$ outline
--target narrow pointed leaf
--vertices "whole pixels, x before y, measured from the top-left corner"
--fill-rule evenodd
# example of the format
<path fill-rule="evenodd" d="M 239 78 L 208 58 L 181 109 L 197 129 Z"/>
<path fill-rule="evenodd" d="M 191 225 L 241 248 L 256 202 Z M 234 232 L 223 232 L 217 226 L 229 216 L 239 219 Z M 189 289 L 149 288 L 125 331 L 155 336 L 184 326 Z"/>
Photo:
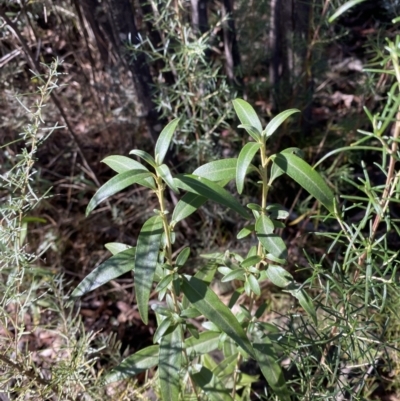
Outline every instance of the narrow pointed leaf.
<path fill-rule="evenodd" d="M 267 277 L 272 283 L 281 288 L 285 288 L 286 287 L 293 282 L 293 278 L 291 274 L 282 267 L 281 266 L 269 265 L 266 274 Z"/>
<path fill-rule="evenodd" d="M 106 164 L 111 168 L 118 173 L 122 173 L 131 170 L 141 170 L 148 171 L 148 169 L 140 163 L 126 156 L 112 155 L 113 156 L 109 156 L 102 160 L 102 162 Z"/>
<path fill-rule="evenodd" d="M 154 278 L 154 274 L 157 266 L 160 242 L 163 231 L 163 224 L 161 216 L 153 216 L 145 222 L 139 234 L 137 242 L 135 260 L 135 273 L 134 284 L 137 302 L 140 315 L 144 323 L 148 324 L 148 306 L 149 298 Z"/>
<path fill-rule="evenodd" d="M 252 233 L 255 229 L 255 226 L 253 225 L 248 225 L 241 229 L 240 231 L 237 235 L 237 239 L 241 239 L 246 237 Z"/>
<path fill-rule="evenodd" d="M 302 187 L 325 206 L 329 212 L 334 213 L 334 196 L 332 192 L 321 176 L 307 163 L 297 156 L 291 153 L 281 153 L 276 155 L 273 161 L 288 175 Z"/>
<path fill-rule="evenodd" d="M 143 349 L 130 356 L 122 361 L 121 364 L 111 370 L 105 377 L 105 383 L 108 384 L 117 381 L 123 380 L 129 378 L 147 370 L 157 365 L 159 358 L 159 345 L 154 345 Z"/>
<path fill-rule="evenodd" d="M 170 170 L 167 165 L 163 164 L 161 165 L 156 167 L 156 170 L 158 174 L 163 180 L 167 185 L 169 187 L 176 193 L 179 193 L 179 191 L 175 185 L 173 178 L 171 174 Z"/>
<path fill-rule="evenodd" d="M 269 180 L 269 185 L 271 185 L 275 179 L 284 174 L 284 172 L 277 164 L 273 163 L 271 167 L 270 179 Z M 295 147 L 291 147 L 284 150 L 280 153 L 292 153 L 296 154 L 299 158 L 304 158 L 304 152 L 300 149 Z"/>
<path fill-rule="evenodd" d="M 311 299 L 310 298 L 306 292 L 302 289 L 296 289 L 289 292 L 296 298 L 297 298 L 300 304 L 305 311 L 312 319 L 315 325 L 317 325 L 317 317 L 315 309 Z"/>
<path fill-rule="evenodd" d="M 267 137 L 271 136 L 287 118 L 291 115 L 295 113 L 300 112 L 300 110 L 296 109 L 288 109 L 288 110 L 281 112 L 270 121 L 263 132 L 263 134 Z"/>
<path fill-rule="evenodd" d="M 151 155 L 144 151 L 138 149 L 134 149 L 129 152 L 129 154 L 133 154 L 138 156 L 142 159 L 144 160 L 153 167 L 156 168 L 157 166 L 157 164 L 155 160 Z"/>
<path fill-rule="evenodd" d="M 182 345 L 183 341 L 182 334 L 182 330 L 180 326 L 177 326 L 173 331 L 162 338 L 159 349 L 159 364 L 158 368 L 161 396 L 162 400 L 167 401 L 178 400 L 180 392 L 180 372 L 182 364 Z"/>
<path fill-rule="evenodd" d="M 132 246 L 121 243 L 113 242 L 111 243 L 109 243 L 105 244 L 106 249 L 114 255 L 116 255 L 116 254 L 126 250 L 132 248 Z"/>
<path fill-rule="evenodd" d="M 253 142 L 248 142 L 242 149 L 239 155 L 237 163 L 236 178 L 236 184 L 239 195 L 243 192 L 244 182 L 247 171 L 250 164 L 255 155 L 260 148 L 261 144 Z"/>
<path fill-rule="evenodd" d="M 335 12 L 328 20 L 329 23 L 331 23 L 340 16 L 351 8 L 360 3 L 366 1 L 364 0 L 350 0 L 340 6 Z"/>
<path fill-rule="evenodd" d="M 231 158 L 229 159 L 223 159 L 210 162 L 203 165 L 197 168 L 192 174 L 211 180 L 209 181 L 220 181 L 227 180 L 229 181 L 235 178 L 236 172 L 237 158 Z"/>
<path fill-rule="evenodd" d="M 223 205 L 235 211 L 247 219 L 250 217 L 245 208 L 227 191 L 216 183 L 201 177 L 187 174 L 181 174 L 176 179 L 176 186 L 186 191 L 200 195 Z"/>
<path fill-rule="evenodd" d="M 72 293 L 70 297 L 80 297 L 89 292 L 118 277 L 130 271 L 134 270 L 135 264 L 135 258 L 136 248 L 130 248 L 113 256 L 101 264 L 88 275 L 82 281 L 75 289 Z"/>
<path fill-rule="evenodd" d="M 247 102 L 241 99 L 236 99 L 232 102 L 237 115 L 241 123 L 245 125 L 249 125 L 255 128 L 259 132 L 260 136 L 262 131 L 262 126 L 260 121 L 255 111 L 251 105 Z"/>
<path fill-rule="evenodd" d="M 287 259 L 287 251 L 286 246 L 281 237 L 273 233 L 274 228 L 274 224 L 268 217 L 264 215 L 260 215 L 256 222 L 255 228 L 257 237 L 260 242 L 266 251 L 270 253 L 274 256 L 280 259 Z"/>
<path fill-rule="evenodd" d="M 262 372 L 265 378 L 270 386 L 279 398 L 280 401 L 290 401 L 290 397 L 284 376 L 282 370 L 278 361 L 278 357 L 276 353 L 270 340 L 266 337 L 262 339 L 263 343 L 254 343 L 253 345 L 256 352 L 256 359 L 260 366 Z"/>
<path fill-rule="evenodd" d="M 230 337 L 251 356 L 254 356 L 254 352 L 250 342 L 247 337 L 246 334 L 238 321 L 229 308 L 224 305 L 220 299 L 209 287 L 204 281 L 192 276 L 183 276 L 182 288 L 183 292 L 192 305 L 202 313 L 207 319 L 213 323 Z"/>
<path fill-rule="evenodd" d="M 257 129 L 254 127 L 250 125 L 244 124 L 242 124 L 238 126 L 238 128 L 242 128 L 246 130 L 249 135 L 257 142 L 261 143 L 261 136 Z"/>
<path fill-rule="evenodd" d="M 170 145 L 173 135 L 178 124 L 180 120 L 178 117 L 167 124 L 160 134 L 155 147 L 155 159 L 159 165 L 163 163 L 165 157 Z"/>
<path fill-rule="evenodd" d="M 93 209 L 99 204 L 111 196 L 117 193 L 131 185 L 136 183 L 153 189 L 155 188 L 155 184 L 151 172 L 145 172 L 142 170 L 131 170 L 119 174 L 112 178 L 108 181 L 101 187 L 99 189 L 92 198 L 89 203 L 86 210 L 86 216 L 88 216 Z"/>

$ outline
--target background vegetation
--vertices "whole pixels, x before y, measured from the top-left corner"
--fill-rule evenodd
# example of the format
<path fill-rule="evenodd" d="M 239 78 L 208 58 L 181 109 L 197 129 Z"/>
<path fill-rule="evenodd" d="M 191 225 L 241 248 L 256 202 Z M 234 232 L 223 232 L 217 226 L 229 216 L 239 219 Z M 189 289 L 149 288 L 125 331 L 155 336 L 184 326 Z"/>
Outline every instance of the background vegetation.
<path fill-rule="evenodd" d="M 288 248 L 288 269 L 307 289 L 324 324 L 318 331 L 311 330 L 305 312 L 289 295 L 265 280 L 257 303 L 266 305 L 265 322 L 281 329 L 289 340 L 279 351 L 286 378 L 300 399 L 398 399 L 398 276 L 397 181 L 392 182 L 390 197 L 383 189 L 397 174 L 397 138 L 391 139 L 398 103 L 395 50 L 388 50 L 388 39 L 397 45 L 393 21 L 400 9 L 395 1 L 364 1 L 329 24 L 329 20 L 345 1 L 306 2 L 277 0 L 223 1 L 94 0 L 17 2 L 0 1 L 0 85 L 1 261 L 0 270 L 0 399 L 157 399 L 158 390 L 153 370 L 121 385 L 99 386 L 100 376 L 127 356 L 151 344 L 157 324 L 153 313 L 147 327 L 142 324 L 134 299 L 130 273 L 83 297 L 79 306 L 70 302 L 68 296 L 82 278 L 110 256 L 104 243 L 119 242 L 135 245 L 142 224 L 158 206 L 155 197 L 144 188 L 132 188 L 116 196 L 85 219 L 85 209 L 96 190 L 113 175 L 102 159 L 111 154 L 127 155 L 130 149 L 152 150 L 162 128 L 176 116 L 182 120 L 167 161 L 175 173 L 190 172 L 200 165 L 221 158 L 236 157 L 247 139 L 236 118 L 231 101 L 241 96 L 254 106 L 264 126 L 273 116 L 290 107 L 302 110 L 282 126 L 269 145 L 271 154 L 290 146 L 301 148 L 310 165 L 330 154 L 317 167 L 341 202 L 342 221 L 321 218 L 319 208 L 298 185 L 283 177 L 270 194 L 270 200 L 285 206 L 290 215 L 282 235 Z M 234 214 L 217 205 L 208 204 L 183 223 L 176 235 L 176 249 L 191 244 L 193 271 L 201 266 L 199 254 L 224 251 L 247 252 L 249 244 L 235 238 L 243 226 Z M 243 399 L 273 399 L 273 394 L 264 391 L 266 383 L 260 380 L 250 386 Z M 258 199 L 257 186 L 249 182 L 240 202 L 245 205 Z M 213 290 L 227 303 L 234 288 L 215 281 Z M 167 200 L 172 206 L 178 201 L 171 191 Z M 259 374 L 256 366 L 248 365 L 248 374 Z M 349 152 L 348 146 L 357 144 L 358 148 Z"/>

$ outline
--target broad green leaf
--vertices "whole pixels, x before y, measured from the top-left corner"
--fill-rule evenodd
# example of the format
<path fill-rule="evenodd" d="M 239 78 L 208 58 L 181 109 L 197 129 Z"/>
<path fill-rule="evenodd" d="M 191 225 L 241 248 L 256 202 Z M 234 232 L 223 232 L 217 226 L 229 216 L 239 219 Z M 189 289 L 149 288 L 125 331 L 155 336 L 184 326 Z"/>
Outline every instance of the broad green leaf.
<path fill-rule="evenodd" d="M 170 170 L 167 165 L 163 164 L 156 167 L 156 170 L 158 174 L 163 180 L 167 185 L 169 187 L 176 193 L 180 193 L 175 185 L 175 184 L 172 176 Z"/>
<path fill-rule="evenodd" d="M 159 345 L 154 345 L 143 349 L 128 357 L 121 362 L 121 364 L 111 370 L 105 377 L 105 384 L 108 384 L 117 381 L 123 380 L 129 378 L 147 370 L 157 365 L 159 358 Z"/>
<path fill-rule="evenodd" d="M 172 217 L 171 223 L 174 225 L 178 222 L 186 218 L 196 211 L 200 207 L 207 201 L 207 198 L 203 196 L 189 192 L 181 198 L 175 207 L 173 212 Z"/>
<path fill-rule="evenodd" d="M 238 128 L 242 128 L 246 130 L 247 132 L 256 142 L 261 143 L 261 136 L 257 129 L 254 127 L 250 125 L 244 124 L 242 124 L 238 126 Z"/>
<path fill-rule="evenodd" d="M 302 289 L 298 289 L 289 291 L 295 298 L 297 298 L 300 304 L 306 312 L 312 319 L 315 325 L 318 325 L 316 312 L 313 304 L 312 301 L 306 292 Z"/>
<path fill-rule="evenodd" d="M 172 317 L 168 316 L 158 324 L 158 326 L 153 336 L 153 342 L 156 343 L 160 341 L 172 324 L 173 323 L 171 318 Z M 170 311 L 168 310 L 167 311 L 170 315 Z M 171 328 L 170 333 L 172 330 Z"/>
<path fill-rule="evenodd" d="M 306 162 L 292 153 L 281 153 L 276 155 L 273 160 L 280 168 L 303 188 L 319 201 L 332 213 L 334 213 L 334 196 L 330 189 L 321 176 Z"/>
<path fill-rule="evenodd" d="M 286 246 L 281 237 L 273 233 L 274 228 L 274 224 L 268 217 L 264 215 L 260 215 L 257 220 L 255 225 L 256 233 L 258 239 L 267 252 L 280 259 L 287 259 L 287 251 Z"/>
<path fill-rule="evenodd" d="M 252 256 L 247 257 L 241 262 L 241 266 L 244 268 L 248 268 L 252 266 L 254 266 L 259 263 L 262 259 L 260 256 L 256 255 L 252 255 Z"/>
<path fill-rule="evenodd" d="M 106 164 L 111 168 L 118 173 L 122 173 L 131 170 L 141 170 L 148 171 L 148 169 L 140 163 L 126 156 L 112 155 L 113 156 L 109 156 L 102 160 L 102 162 Z"/>
<path fill-rule="evenodd" d="M 258 282 L 256 278 L 251 274 L 247 276 L 247 281 L 249 284 L 251 291 L 258 296 L 262 295 L 261 294 L 261 290 Z"/>
<path fill-rule="evenodd" d="M 262 131 L 262 126 L 260 121 L 255 111 L 251 105 L 247 102 L 241 99 L 236 99 L 232 101 L 232 102 L 237 115 L 241 123 L 245 125 L 249 125 L 255 128 L 259 132 L 260 136 Z"/>
<path fill-rule="evenodd" d="M 111 196 L 117 193 L 131 185 L 136 183 L 153 189 L 155 188 L 154 178 L 150 172 L 145 172 L 142 170 L 130 170 L 119 174 L 112 178 L 103 185 L 98 190 L 92 198 L 89 203 L 86 209 L 86 216 L 88 216 L 93 209 L 99 204 Z"/>
<path fill-rule="evenodd" d="M 159 349 L 159 363 L 158 370 L 161 396 L 162 400 L 167 401 L 178 400 L 180 392 L 180 372 L 182 364 L 182 348 L 183 344 L 182 331 L 181 327 L 177 326 L 173 331 L 162 338 Z"/>
<path fill-rule="evenodd" d="M 191 374 L 191 377 L 195 384 L 200 387 L 207 396 L 210 401 L 233 401 L 233 400 L 229 393 L 229 389 L 227 389 L 222 385 L 209 368 L 202 366 L 198 372 Z"/>
<path fill-rule="evenodd" d="M 200 333 L 199 338 L 192 337 L 188 338 L 185 342 L 186 352 L 189 357 L 193 355 L 198 355 L 207 354 L 213 351 L 218 348 L 218 339 L 221 333 L 218 332 L 207 331 Z"/>
<path fill-rule="evenodd" d="M 284 172 L 277 164 L 273 163 L 271 167 L 271 169 L 269 183 L 267 184 L 271 185 L 275 179 L 284 174 Z M 304 158 L 304 152 L 300 149 L 295 147 L 291 147 L 284 150 L 280 153 L 293 153 L 300 157 L 300 158 Z"/>
<path fill-rule="evenodd" d="M 72 293 L 70 297 L 80 297 L 89 292 L 118 277 L 130 271 L 133 271 L 135 266 L 135 258 L 136 248 L 131 248 L 118 253 L 107 260 L 94 269 L 89 275 L 85 277 Z"/>
<path fill-rule="evenodd" d="M 117 255 L 116 254 L 131 248 L 133 247 L 122 243 L 114 242 L 111 243 L 109 243 L 105 244 L 106 249 L 113 255 Z"/>
<path fill-rule="evenodd" d="M 195 275 L 196 278 L 208 284 L 210 284 L 214 277 L 218 267 L 218 262 L 214 259 L 209 261 L 198 270 Z M 186 296 L 184 296 L 182 302 L 182 304 L 184 308 L 188 308 L 189 306 L 189 302 Z M 204 257 L 203 255 L 200 256 Z"/>
<path fill-rule="evenodd" d="M 241 229 L 241 230 L 237 235 L 237 239 L 241 239 L 246 237 L 252 233 L 255 229 L 255 226 L 253 225 L 248 225 Z"/>
<path fill-rule="evenodd" d="M 229 159 L 223 159 L 210 162 L 203 165 L 197 168 L 192 174 L 211 180 L 209 181 L 220 181 L 227 180 L 229 181 L 235 178 L 236 172 L 237 158 L 231 158 Z"/>
<path fill-rule="evenodd" d="M 128 357 L 121 362 L 121 364 L 114 368 L 105 377 L 106 384 L 117 381 L 129 378 L 138 374 L 157 365 L 159 360 L 159 345 L 154 345 L 143 349 Z M 186 339 L 184 343 L 188 356 L 195 355 L 202 355 L 213 351 L 218 348 L 218 339 L 220 333 L 208 331 L 208 332 L 201 332 L 198 339 L 191 337 Z"/>
<path fill-rule="evenodd" d="M 271 136 L 287 118 L 291 115 L 295 113 L 300 112 L 300 110 L 296 109 L 289 109 L 280 113 L 271 120 L 266 127 L 262 134 L 266 136 L 267 138 Z"/>
<path fill-rule="evenodd" d="M 194 276 L 183 276 L 182 288 L 183 292 L 192 305 L 197 309 L 209 320 L 230 337 L 251 356 L 254 356 L 254 352 L 250 342 L 247 337 L 246 334 L 238 321 L 229 308 L 224 305 L 220 299 L 209 287 L 207 283 L 195 277 Z"/>
<path fill-rule="evenodd" d="M 243 191 L 245 177 L 249 166 L 254 156 L 260 148 L 261 144 L 253 142 L 248 142 L 242 149 L 239 155 L 237 163 L 236 178 L 236 183 L 239 194 L 241 194 Z"/>
<path fill-rule="evenodd" d="M 184 266 L 190 255 L 190 248 L 188 247 L 186 247 L 181 250 L 176 259 L 176 263 L 175 261 L 176 266 L 180 267 Z"/>
<path fill-rule="evenodd" d="M 253 346 L 256 352 L 256 359 L 265 378 L 270 386 L 279 398 L 280 401 L 290 401 L 290 396 L 282 370 L 278 361 L 278 357 L 275 351 L 271 342 L 267 336 L 262 339 L 263 343 L 253 343 Z"/>
<path fill-rule="evenodd" d="M 178 117 L 167 124 L 160 134 L 158 138 L 157 142 L 155 146 L 155 159 L 157 164 L 159 165 L 163 163 L 166 154 L 169 148 L 173 135 L 178 124 L 180 120 Z"/>
<path fill-rule="evenodd" d="M 182 174 L 175 178 L 176 186 L 186 191 L 200 195 L 223 205 L 235 211 L 247 219 L 251 218 L 250 217 L 245 208 L 227 191 L 216 183 L 204 178 L 187 174 Z"/>
<path fill-rule="evenodd" d="M 233 270 L 224 276 L 221 280 L 221 282 L 228 282 L 236 279 L 240 280 L 244 280 L 245 279 L 244 270 L 242 269 L 237 269 Z"/>
<path fill-rule="evenodd" d="M 153 216 L 146 221 L 141 230 L 137 242 L 135 260 L 135 271 L 134 284 L 137 302 L 140 315 L 144 323 L 148 324 L 148 303 L 154 277 L 154 275 L 157 265 L 160 246 L 160 242 L 163 231 L 163 224 L 161 216 Z"/>
<path fill-rule="evenodd" d="M 331 23 L 340 16 L 351 8 L 360 3 L 366 1 L 364 0 L 350 0 L 340 6 L 335 12 L 328 20 L 329 23 Z"/>
<path fill-rule="evenodd" d="M 287 287 L 289 284 L 293 282 L 293 278 L 291 274 L 282 267 L 281 266 L 269 265 L 267 270 L 266 271 L 266 275 L 269 280 L 278 287 L 283 288 Z"/>
<path fill-rule="evenodd" d="M 138 156 L 144 160 L 153 167 L 156 168 L 157 166 L 157 164 L 155 160 L 151 155 L 144 151 L 138 149 L 134 149 L 129 152 L 129 154 L 133 154 Z"/>

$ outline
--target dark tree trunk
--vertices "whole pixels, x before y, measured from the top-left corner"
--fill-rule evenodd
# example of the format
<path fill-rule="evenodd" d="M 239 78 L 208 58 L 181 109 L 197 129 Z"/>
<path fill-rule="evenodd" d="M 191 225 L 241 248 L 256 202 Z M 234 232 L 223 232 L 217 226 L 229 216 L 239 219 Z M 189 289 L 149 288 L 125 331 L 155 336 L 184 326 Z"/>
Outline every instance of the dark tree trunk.
<path fill-rule="evenodd" d="M 240 58 L 240 54 L 236 37 L 236 32 L 234 19 L 233 15 L 234 9 L 233 4 L 233 0 L 223 0 L 222 9 L 222 13 L 223 17 L 227 17 L 228 19 L 224 25 L 223 31 L 224 39 L 224 47 L 226 62 L 226 72 L 228 77 L 230 81 L 235 83 L 240 86 L 243 84 L 241 71 L 240 70 L 241 63 Z"/>
<path fill-rule="evenodd" d="M 201 34 L 203 34 L 209 30 L 208 18 L 207 7 L 207 0 L 191 0 L 192 14 L 192 23 L 194 28 Z"/>
<path fill-rule="evenodd" d="M 270 83 L 272 91 L 271 99 L 273 107 L 276 111 L 281 111 L 289 107 L 295 107 L 306 108 L 310 100 L 310 91 L 312 88 L 312 82 L 308 79 L 304 79 L 306 71 L 305 70 L 311 66 L 307 66 L 307 53 L 310 11 L 310 4 L 301 0 L 295 0 L 291 1 L 283 0 L 271 0 L 270 5 L 271 16 L 270 21 L 269 41 L 270 63 Z"/>

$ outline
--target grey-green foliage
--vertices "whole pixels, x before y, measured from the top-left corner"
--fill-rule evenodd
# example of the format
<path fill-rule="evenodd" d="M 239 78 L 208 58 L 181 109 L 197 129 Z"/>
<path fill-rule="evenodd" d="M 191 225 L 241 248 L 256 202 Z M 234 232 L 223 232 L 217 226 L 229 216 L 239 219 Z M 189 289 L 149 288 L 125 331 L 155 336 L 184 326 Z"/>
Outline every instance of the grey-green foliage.
<path fill-rule="evenodd" d="M 85 333 L 78 314 L 69 306 L 65 291 L 66 282 L 63 277 L 53 272 L 48 266 L 42 267 L 41 257 L 46 250 L 45 246 L 38 250 L 34 249 L 29 232 L 31 225 L 47 223 L 45 218 L 36 215 L 36 209 L 47 193 L 38 193 L 37 184 L 41 179 L 36 167 L 38 149 L 58 126 L 49 126 L 44 109 L 49 101 L 50 93 L 58 87 L 58 62 L 56 59 L 50 66 L 42 65 L 45 73 L 34 77 L 39 86 L 36 93 L 17 98 L 27 114 L 27 122 L 17 141 L 20 152 L 16 152 L 15 144 L 0 143 L 0 156 L 3 162 L 0 167 L 0 370 L 0 391 L 5 399 L 21 400 L 34 399 L 58 399 L 69 400 L 76 399 L 79 393 L 83 392 L 96 398 L 105 392 L 96 385 L 96 377 L 92 369 L 95 359 L 91 346 L 94 336 L 90 333 Z M 41 343 L 41 349 L 35 349 Z"/>
<path fill-rule="evenodd" d="M 142 35 L 140 44 L 130 47 L 133 56 L 138 52 L 144 52 L 150 65 L 155 64 L 157 69 L 163 66 L 160 73 L 155 79 L 154 101 L 163 118 L 167 119 L 176 118 L 182 118 L 180 130 L 173 138 L 176 151 L 183 150 L 191 157 L 197 159 L 197 164 L 219 157 L 215 144 L 221 131 L 229 127 L 227 122 L 234 116 L 231 101 L 234 97 L 234 91 L 228 84 L 226 78 L 218 65 L 209 59 L 209 53 L 216 40 L 215 36 L 216 26 L 211 26 L 209 31 L 203 34 L 198 33 L 190 24 L 190 7 L 188 3 L 180 0 L 173 2 L 166 2 L 159 0 L 150 0 L 152 13 L 144 16 L 160 33 L 161 43 L 152 43 L 150 37 Z M 166 82 L 165 77 L 167 73 L 173 82 Z M 215 24 L 220 27 L 221 20 Z"/>
<path fill-rule="evenodd" d="M 326 207 L 330 212 L 334 214 L 334 195 L 320 175 L 290 150 L 276 155 L 267 155 L 267 142 L 279 125 L 298 109 L 286 111 L 276 117 L 263 129 L 254 109 L 245 101 L 236 98 L 233 103 L 241 124 L 257 142 L 250 142 L 244 146 L 238 158 L 210 162 L 195 170 L 193 174 L 180 174 L 174 177 L 168 167 L 162 163 L 173 136 L 171 131 L 177 128 L 178 119 L 173 120 L 164 128 L 155 146 L 155 156 L 134 148 L 130 153 L 141 158 L 147 166 L 129 162 L 118 156 L 111 156 L 106 159 L 114 165 L 118 160 L 118 174 L 98 190 L 87 208 L 87 214 L 102 201 L 125 188 L 130 173 L 133 178 L 145 172 L 155 185 L 153 190 L 159 201 L 159 209 L 143 224 L 135 247 L 118 253 L 98 267 L 82 281 L 72 294 L 73 298 L 81 296 L 123 273 L 129 265 L 134 273 L 136 300 L 142 321 L 147 325 L 149 301 L 153 281 L 157 283 L 158 303 L 152 306 L 159 326 L 154 334 L 154 342 L 159 344 L 159 350 L 153 347 L 143 350 L 126 360 L 106 377 L 106 381 L 124 378 L 158 364 L 159 389 L 163 400 L 178 399 L 179 395 L 190 394 L 200 400 L 202 391 L 212 399 L 235 399 L 237 389 L 250 386 L 254 380 L 239 372 L 242 359 L 252 358 L 256 360 L 273 393 L 282 400 L 289 400 L 292 391 L 286 383 L 276 347 L 258 321 L 262 314 L 253 312 L 255 297 L 261 295 L 260 284 L 267 279 L 270 265 L 276 282 L 289 280 L 284 286 L 299 302 L 316 326 L 317 324 L 316 310 L 306 291 L 285 269 L 288 256 L 285 243 L 275 232 L 279 220 L 288 216 L 278 207 L 267 207 L 268 192 L 272 184 L 270 179 L 271 165 L 277 165 L 282 173 L 286 173 Z M 175 259 L 173 255 L 174 229 L 181 216 L 188 217 L 207 200 L 216 202 L 254 223 L 248 233 L 254 231 L 259 241 L 258 249 L 251 248 L 246 258 L 228 252 L 213 257 L 215 266 L 209 274 L 203 275 L 203 267 L 194 277 L 183 273 L 190 251 L 187 247 Z M 236 315 L 232 312 L 236 299 L 227 307 L 209 285 L 218 265 L 224 281 L 235 280 L 240 281 L 249 300 L 249 305 Z M 248 172 L 258 173 L 261 184 L 261 203 L 248 205 L 252 215 L 223 186 L 234 178 L 241 191 Z M 207 320 L 203 328 L 218 332 L 218 342 L 230 364 L 218 366 L 208 354 L 209 347 L 203 347 L 200 332 L 188 319 L 202 315 Z M 186 192 L 176 206 L 171 219 L 165 203 L 165 191 L 167 187 L 176 192 L 182 190 Z M 187 353 L 186 341 L 199 342 L 197 354 Z M 260 155 L 261 164 L 253 164 L 256 152 Z M 120 173 L 122 164 L 133 167 Z M 247 149 L 250 144 L 257 145 L 250 153 Z M 117 262 L 124 253 L 123 266 Z M 143 182 L 134 180 L 130 182 L 148 186 Z M 130 265 L 125 259 L 132 259 Z M 191 336 L 184 341 L 187 333 Z M 110 182 L 114 189 L 110 192 Z"/>

